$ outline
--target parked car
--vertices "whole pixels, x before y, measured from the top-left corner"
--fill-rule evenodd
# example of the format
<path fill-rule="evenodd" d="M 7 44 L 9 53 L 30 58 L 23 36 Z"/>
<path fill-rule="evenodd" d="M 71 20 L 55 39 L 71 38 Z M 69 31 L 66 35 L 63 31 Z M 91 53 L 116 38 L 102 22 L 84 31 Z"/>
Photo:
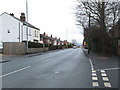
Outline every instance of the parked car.
<path fill-rule="evenodd" d="M 76 46 L 73 46 L 73 49 L 76 49 Z"/>

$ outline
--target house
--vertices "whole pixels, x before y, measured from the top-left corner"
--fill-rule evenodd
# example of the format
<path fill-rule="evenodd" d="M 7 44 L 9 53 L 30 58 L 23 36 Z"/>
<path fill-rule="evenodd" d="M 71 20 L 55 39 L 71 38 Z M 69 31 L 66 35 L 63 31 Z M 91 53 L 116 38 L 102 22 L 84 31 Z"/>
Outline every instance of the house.
<path fill-rule="evenodd" d="M 50 38 L 50 42 L 51 46 L 53 46 L 55 41 L 53 40 L 55 40 L 51 34 Z"/>
<path fill-rule="evenodd" d="M 61 45 L 61 40 L 59 39 L 61 38 L 57 39 L 57 45 Z"/>
<path fill-rule="evenodd" d="M 0 37 L 1 35 L 0 40 L 0 47 L 3 47 L 2 43 L 5 42 L 18 42 L 27 41 L 27 25 L 28 27 L 28 41 L 35 42 L 40 42 L 40 29 L 35 27 L 36 26 L 31 25 L 30 23 L 26 22 L 25 18 L 26 20 L 26 18 L 24 13 L 21 13 L 20 19 L 16 17 L 15 17 L 13 13 L 11 14 L 9 14 L 5 12 L 1 14 L 0 17 Z"/>
<path fill-rule="evenodd" d="M 55 38 L 51 35 L 52 36 L 48 36 L 45 32 L 42 34 L 40 34 L 40 43 L 50 44 L 51 46 L 62 45 L 62 40 L 61 42 L 60 37 L 58 40 L 56 36 Z"/>
<path fill-rule="evenodd" d="M 65 40 L 63 41 L 65 46 L 69 45 L 68 44 L 67 40 Z"/>
<path fill-rule="evenodd" d="M 50 38 L 44 31 L 44 34 L 40 34 L 40 43 L 50 44 Z"/>

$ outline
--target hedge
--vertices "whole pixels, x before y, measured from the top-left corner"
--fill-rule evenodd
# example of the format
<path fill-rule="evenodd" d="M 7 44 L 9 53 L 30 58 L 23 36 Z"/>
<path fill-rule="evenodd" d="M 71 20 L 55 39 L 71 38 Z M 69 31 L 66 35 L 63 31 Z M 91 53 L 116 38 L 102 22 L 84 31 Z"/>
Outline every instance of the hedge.
<path fill-rule="evenodd" d="M 43 48 L 43 44 L 42 43 L 32 42 L 29 41 L 28 44 L 28 48 Z M 26 41 L 22 41 L 25 42 L 26 44 Z"/>

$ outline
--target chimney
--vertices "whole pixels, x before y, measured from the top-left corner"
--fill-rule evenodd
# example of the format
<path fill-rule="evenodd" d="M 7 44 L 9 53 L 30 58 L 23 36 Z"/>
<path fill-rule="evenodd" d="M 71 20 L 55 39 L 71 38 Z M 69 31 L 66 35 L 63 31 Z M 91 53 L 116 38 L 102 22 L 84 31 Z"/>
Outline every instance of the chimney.
<path fill-rule="evenodd" d="M 12 13 L 9 14 L 12 16 L 14 16 L 14 14 Z"/>
<path fill-rule="evenodd" d="M 51 37 L 52 39 L 52 34 Z"/>
<path fill-rule="evenodd" d="M 45 31 L 43 35 L 45 36 L 46 35 Z"/>
<path fill-rule="evenodd" d="M 26 16 L 25 18 L 25 13 L 21 13 L 20 20 L 20 21 L 25 22 Z"/>

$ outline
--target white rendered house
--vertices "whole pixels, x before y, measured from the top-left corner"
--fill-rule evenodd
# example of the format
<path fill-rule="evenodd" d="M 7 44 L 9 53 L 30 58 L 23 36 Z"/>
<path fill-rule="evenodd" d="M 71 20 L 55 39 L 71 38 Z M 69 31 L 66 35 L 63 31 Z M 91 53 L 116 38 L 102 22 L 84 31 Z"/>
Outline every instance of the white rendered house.
<path fill-rule="evenodd" d="M 40 29 L 36 28 L 36 27 L 26 22 L 25 21 L 25 14 L 23 13 L 21 13 L 20 19 L 17 18 L 13 15 L 15 14 L 9 14 L 5 12 L 4 13 L 0 15 L 0 47 L 2 47 L 2 43 L 5 42 L 18 42 L 27 41 L 27 24 L 28 26 L 28 41 L 36 42 L 40 42 Z"/>

